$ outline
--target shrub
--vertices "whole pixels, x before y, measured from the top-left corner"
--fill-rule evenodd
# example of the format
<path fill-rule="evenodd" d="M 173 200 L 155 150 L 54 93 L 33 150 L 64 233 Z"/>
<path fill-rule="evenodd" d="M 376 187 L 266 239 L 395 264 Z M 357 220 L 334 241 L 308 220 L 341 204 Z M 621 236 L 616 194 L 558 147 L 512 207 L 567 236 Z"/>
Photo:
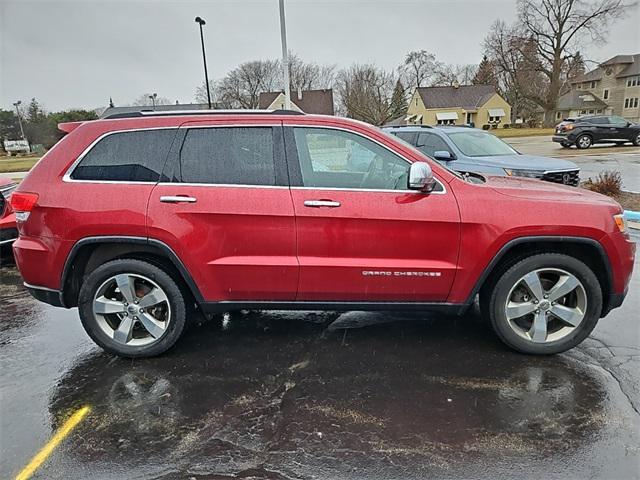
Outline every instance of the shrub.
<path fill-rule="evenodd" d="M 504 129 L 508 129 L 510 128 L 510 124 L 504 124 L 503 127 Z"/>
<path fill-rule="evenodd" d="M 609 196 L 614 197 L 620 195 L 622 188 L 622 179 L 620 173 L 617 171 L 605 171 L 601 173 L 593 180 L 589 178 L 585 181 L 583 185 L 586 189 Z"/>
<path fill-rule="evenodd" d="M 492 126 L 488 124 L 484 124 L 482 127 L 483 130 L 489 130 L 491 127 Z"/>

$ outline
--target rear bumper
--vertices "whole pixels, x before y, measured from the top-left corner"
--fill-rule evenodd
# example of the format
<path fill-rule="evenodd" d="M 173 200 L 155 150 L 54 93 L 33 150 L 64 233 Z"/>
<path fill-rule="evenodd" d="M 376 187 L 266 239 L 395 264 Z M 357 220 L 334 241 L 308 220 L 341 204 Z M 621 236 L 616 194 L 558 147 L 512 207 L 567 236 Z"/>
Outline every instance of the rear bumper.
<path fill-rule="evenodd" d="M 25 282 L 24 285 L 32 296 L 36 299 L 42 302 L 58 307 L 65 307 L 63 300 L 62 292 L 44 287 L 37 286 L 31 285 Z"/>

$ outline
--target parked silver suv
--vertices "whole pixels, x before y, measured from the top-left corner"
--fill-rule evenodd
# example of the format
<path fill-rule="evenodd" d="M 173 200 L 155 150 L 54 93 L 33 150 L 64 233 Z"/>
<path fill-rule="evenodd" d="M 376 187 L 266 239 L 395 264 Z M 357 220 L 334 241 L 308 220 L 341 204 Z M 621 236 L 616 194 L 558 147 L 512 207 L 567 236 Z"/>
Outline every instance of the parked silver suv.
<path fill-rule="evenodd" d="M 521 154 L 512 147 L 492 134 L 482 130 L 459 126 L 417 126 L 391 127 L 383 129 L 398 137 L 447 167 L 460 172 L 472 172 L 497 176 L 510 176 L 534 178 L 574 186 L 579 185 L 579 167 L 574 163 L 566 160 Z"/>

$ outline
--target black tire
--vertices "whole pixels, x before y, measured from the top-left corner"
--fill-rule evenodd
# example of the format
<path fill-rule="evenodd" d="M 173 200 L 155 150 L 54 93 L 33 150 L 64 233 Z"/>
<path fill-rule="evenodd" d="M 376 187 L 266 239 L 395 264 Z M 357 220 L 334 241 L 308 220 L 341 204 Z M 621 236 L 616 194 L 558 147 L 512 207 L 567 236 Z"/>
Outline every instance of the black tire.
<path fill-rule="evenodd" d="M 593 139 L 590 135 L 586 134 L 582 134 L 576 138 L 576 140 L 575 144 L 578 149 L 587 149 L 591 147 L 593 143 Z"/>
<path fill-rule="evenodd" d="M 108 352 L 122 357 L 133 358 L 151 357 L 162 354 L 171 348 L 181 336 L 185 328 L 186 320 L 186 311 L 184 295 L 172 277 L 162 269 L 155 265 L 140 260 L 130 259 L 119 259 L 108 262 L 94 270 L 84 281 L 79 293 L 79 300 L 78 307 L 81 320 L 87 334 L 102 348 Z M 142 346 L 132 346 L 119 343 L 105 333 L 98 323 L 93 307 L 94 298 L 101 285 L 112 277 L 122 273 L 140 275 L 152 280 L 162 289 L 168 300 L 170 307 L 171 316 L 165 332 L 150 344 Z"/>
<path fill-rule="evenodd" d="M 564 148 L 569 148 L 571 147 L 571 143 L 567 142 L 561 142 L 560 145 Z"/>
<path fill-rule="evenodd" d="M 633 140 L 633 144 L 636 146 L 640 146 L 640 132 L 638 132 L 634 138 Z"/>
<path fill-rule="evenodd" d="M 570 349 L 582 342 L 594 329 L 600 316 L 602 308 L 602 292 L 600 284 L 595 274 L 589 267 L 579 260 L 567 255 L 552 253 L 530 256 L 516 263 L 502 274 L 494 285 L 487 304 L 483 310 L 488 315 L 492 328 L 500 339 L 511 348 L 521 353 L 545 355 L 560 353 Z M 520 336 L 510 327 L 506 314 L 506 304 L 509 293 L 514 286 L 523 276 L 532 271 L 546 268 L 552 268 L 561 269 L 573 275 L 581 282 L 586 294 L 587 306 L 584 317 L 580 324 L 567 336 L 558 340 L 541 343 L 535 343 Z"/>

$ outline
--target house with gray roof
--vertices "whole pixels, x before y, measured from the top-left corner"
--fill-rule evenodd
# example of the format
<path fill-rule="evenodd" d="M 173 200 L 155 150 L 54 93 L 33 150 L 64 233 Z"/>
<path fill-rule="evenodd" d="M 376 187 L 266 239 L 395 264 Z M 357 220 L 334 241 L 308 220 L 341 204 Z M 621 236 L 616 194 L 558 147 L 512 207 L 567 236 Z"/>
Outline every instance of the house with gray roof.
<path fill-rule="evenodd" d="M 558 120 L 563 118 L 591 114 L 617 115 L 634 122 L 640 121 L 640 53 L 629 55 L 617 55 L 607 60 L 594 69 L 572 80 L 570 91 L 559 98 L 556 114 Z"/>
<path fill-rule="evenodd" d="M 330 88 L 320 90 L 299 90 L 291 92 L 291 103 L 290 108 L 293 110 L 311 114 L 334 115 L 334 109 L 333 92 Z M 260 93 L 259 100 L 259 109 L 278 110 L 285 108 L 285 95 L 281 90 L 274 92 L 266 92 Z"/>
<path fill-rule="evenodd" d="M 511 124 L 511 106 L 498 94 L 492 85 L 457 85 L 450 86 L 420 87 L 416 89 L 409 103 L 405 120 L 405 124 L 446 125 L 465 124 L 480 127 L 486 125 L 496 127 L 500 124 Z"/>

